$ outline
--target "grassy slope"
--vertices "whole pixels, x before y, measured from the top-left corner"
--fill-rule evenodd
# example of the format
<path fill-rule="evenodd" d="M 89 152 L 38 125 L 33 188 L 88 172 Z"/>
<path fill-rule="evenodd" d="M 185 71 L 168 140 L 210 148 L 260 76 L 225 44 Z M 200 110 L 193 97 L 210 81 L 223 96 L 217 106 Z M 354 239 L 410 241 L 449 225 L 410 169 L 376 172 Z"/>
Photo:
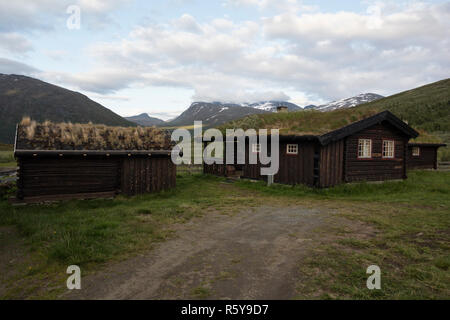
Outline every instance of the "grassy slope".
<path fill-rule="evenodd" d="M 53 297 L 60 292 L 66 276 L 62 271 L 70 264 L 79 264 L 86 273 L 101 269 L 104 263 L 116 259 L 121 259 L 151 247 L 153 243 L 164 240 L 171 235 L 170 225 L 213 210 L 225 213 L 231 213 L 266 202 L 301 205 L 305 203 L 315 203 L 318 207 L 329 205 L 336 213 L 337 223 L 330 223 L 328 228 L 317 230 L 318 234 L 324 234 L 323 240 L 306 261 L 299 263 L 299 298 L 448 298 L 450 280 L 448 270 L 450 263 L 450 220 L 448 216 L 450 209 L 450 172 L 410 172 L 408 181 L 386 183 L 381 185 L 371 184 L 345 185 L 330 189 L 319 190 L 300 186 L 294 187 L 277 185 L 267 188 L 263 183 L 241 182 L 232 185 L 224 184 L 221 178 L 199 175 L 179 177 L 176 190 L 131 198 L 119 197 L 112 200 L 74 201 L 52 205 L 40 206 L 12 207 L 4 201 L 0 201 L 0 225 L 12 225 L 16 227 L 30 249 L 33 257 L 32 262 L 17 266 L 17 276 L 9 280 L 10 288 L 7 297 Z M 382 269 L 382 291 L 368 291 L 365 287 L 365 268 L 371 264 L 378 264 Z M 358 221 L 378 230 L 369 238 L 362 238 L 339 223 L 344 217 L 350 221 Z M 50 289 L 40 289 L 43 283 L 52 284 Z"/>
<path fill-rule="evenodd" d="M 231 128 L 241 128 L 245 129 L 254 128 L 279 128 L 281 133 L 316 134 L 322 134 L 384 110 L 389 110 L 418 130 L 421 134 L 416 141 L 425 142 L 442 142 L 450 144 L 450 136 L 446 133 L 450 132 L 450 79 L 446 79 L 425 86 L 404 92 L 369 103 L 348 109 L 343 109 L 324 113 L 316 111 L 303 111 L 287 113 L 258 115 L 254 115 L 230 122 L 220 127 L 220 129 Z M 440 152 L 441 159 L 448 160 L 449 149 Z"/>

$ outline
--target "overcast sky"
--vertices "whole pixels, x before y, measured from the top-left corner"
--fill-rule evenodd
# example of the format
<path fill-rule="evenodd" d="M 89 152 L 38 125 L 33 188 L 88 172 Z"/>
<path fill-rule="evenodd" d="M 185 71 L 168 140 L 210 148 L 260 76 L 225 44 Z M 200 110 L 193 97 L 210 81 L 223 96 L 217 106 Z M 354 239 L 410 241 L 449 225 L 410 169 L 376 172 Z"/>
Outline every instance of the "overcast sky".
<path fill-rule="evenodd" d="M 286 0 L 168 0 L 164 1 L 108 0 L 0 0 L 0 73 L 28 75 L 81 92 L 124 117 L 144 112 L 165 119 L 174 117 L 195 101 L 251 102 L 265 100 L 286 100 L 303 106 L 312 103 L 317 104 L 368 92 L 388 95 L 450 77 L 450 1 L 308 1 Z M 71 15 L 66 12 L 70 5 L 79 6 L 81 19 L 80 29 L 68 29 L 67 22 Z"/>

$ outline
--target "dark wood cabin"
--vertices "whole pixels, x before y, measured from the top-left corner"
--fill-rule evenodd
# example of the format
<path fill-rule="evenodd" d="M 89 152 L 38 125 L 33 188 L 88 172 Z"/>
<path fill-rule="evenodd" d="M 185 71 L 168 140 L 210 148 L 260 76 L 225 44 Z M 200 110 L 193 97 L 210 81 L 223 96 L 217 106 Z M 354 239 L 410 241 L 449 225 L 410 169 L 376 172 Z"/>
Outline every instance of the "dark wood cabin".
<path fill-rule="evenodd" d="M 331 187 L 345 182 L 368 181 L 380 181 L 406 178 L 407 145 L 410 138 L 418 137 L 418 133 L 404 122 L 388 111 L 385 111 L 331 132 L 321 135 L 280 135 L 280 143 L 279 154 L 280 164 L 278 173 L 274 177 L 274 182 L 293 185 L 298 184 L 320 187 Z M 204 165 L 204 173 L 227 176 L 237 173 L 241 178 L 258 179 L 267 179 L 260 175 L 261 164 L 248 164 L 249 152 L 252 152 L 252 146 L 246 145 L 246 160 L 244 165 L 218 164 Z"/>
<path fill-rule="evenodd" d="M 37 202 L 61 199 L 111 197 L 117 194 L 134 195 L 160 191 L 175 187 L 176 179 L 176 167 L 171 160 L 172 145 L 168 133 L 160 129 L 135 127 L 126 128 L 118 127 L 109 127 L 102 125 L 61 123 L 57 124 L 49 122 L 39 123 L 25 119 L 17 126 L 15 148 L 15 156 L 18 162 L 17 200 L 24 202 Z"/>
<path fill-rule="evenodd" d="M 429 143 L 409 143 L 408 146 L 407 165 L 408 169 L 438 169 L 438 160 L 437 155 L 439 147 L 445 147 L 445 144 Z"/>

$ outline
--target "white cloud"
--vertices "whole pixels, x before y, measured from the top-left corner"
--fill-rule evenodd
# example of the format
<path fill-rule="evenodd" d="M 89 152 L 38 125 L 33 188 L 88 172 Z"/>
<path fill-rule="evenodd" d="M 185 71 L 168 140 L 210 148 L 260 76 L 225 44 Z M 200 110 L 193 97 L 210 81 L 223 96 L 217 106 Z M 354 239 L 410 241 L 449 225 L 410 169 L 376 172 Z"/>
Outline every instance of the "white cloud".
<path fill-rule="evenodd" d="M 447 77 L 450 72 L 450 3 L 440 4 L 410 4 L 374 3 L 363 13 L 339 11 L 334 14 L 311 10 L 305 12 L 300 1 L 288 1 L 246 0 L 240 1 L 228 1 L 226 5 L 249 5 L 261 8 L 267 17 L 249 21 L 235 21 L 229 17 L 200 22 L 194 15 L 186 13 L 175 19 L 161 23 L 137 26 L 126 36 L 118 40 L 94 44 L 88 50 L 91 63 L 95 66 L 84 73 L 73 74 L 46 72 L 46 79 L 53 79 L 78 88 L 103 95 L 114 93 L 126 88 L 146 88 L 154 86 L 183 88 L 195 91 L 193 100 L 219 100 L 237 102 L 251 102 L 259 100 L 282 100 L 290 98 L 294 101 L 309 102 L 340 99 L 364 92 L 374 92 L 386 95 Z M 110 10 L 123 2 L 116 1 L 108 5 L 104 2 L 94 2 L 90 8 L 91 12 Z M 273 5 L 278 7 L 272 14 L 266 14 Z"/>
<path fill-rule="evenodd" d="M 0 57 L 0 73 L 7 74 L 14 74 L 31 75 L 31 76 L 35 75 L 40 74 L 41 71 L 33 67 L 23 63 L 16 61 Z"/>
<path fill-rule="evenodd" d="M 12 32 L 7 32 L 3 33 L 0 33 L 0 51 L 4 52 L 4 53 L 22 56 L 27 53 L 33 50 L 32 44 L 24 37 L 18 33 Z"/>
<path fill-rule="evenodd" d="M 68 6 L 75 5 L 80 6 L 83 23 L 87 23 L 84 27 L 98 26 L 106 21 L 111 22 L 109 15 L 110 12 L 119 8 L 124 5 L 132 2 L 134 0 L 32 0 L 22 0 L 6 1 L 0 1 L 0 31 L 8 32 L 13 31 L 22 31 L 35 32 L 39 30 L 52 30 L 59 26 L 65 26 L 65 21 L 68 17 L 66 10 Z"/>

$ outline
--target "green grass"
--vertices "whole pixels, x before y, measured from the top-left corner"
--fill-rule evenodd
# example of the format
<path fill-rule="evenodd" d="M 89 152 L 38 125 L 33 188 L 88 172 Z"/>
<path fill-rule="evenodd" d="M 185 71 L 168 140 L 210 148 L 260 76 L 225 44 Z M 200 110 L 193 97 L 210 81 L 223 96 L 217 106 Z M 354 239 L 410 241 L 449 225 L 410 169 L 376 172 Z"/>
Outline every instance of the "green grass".
<path fill-rule="evenodd" d="M 371 202 L 398 203 L 412 203 L 426 205 L 443 205 L 450 206 L 450 172 L 413 171 L 408 173 L 408 179 L 401 181 L 388 181 L 381 184 L 367 183 L 344 184 L 331 188 L 324 189 L 312 188 L 301 185 L 293 186 L 275 184 L 269 187 L 263 182 L 254 182 L 244 181 L 238 182 L 240 186 L 270 195 L 298 197 L 311 197 L 317 199 L 344 200 Z"/>
<path fill-rule="evenodd" d="M 450 263 L 450 172 L 413 171 L 409 173 L 409 179 L 401 182 L 388 182 L 381 184 L 366 184 L 344 185 L 328 189 L 316 189 L 300 186 L 274 185 L 268 188 L 261 182 L 256 183 L 243 181 L 227 185 L 222 178 L 200 175 L 179 175 L 176 188 L 171 191 L 128 198 L 120 196 L 113 200 L 72 201 L 49 205 L 38 205 L 18 207 L 12 206 L 5 201 L 0 201 L 0 225 L 15 226 L 33 258 L 17 268 L 17 276 L 10 279 L 11 289 L 6 297 L 57 297 L 66 276 L 63 271 L 70 264 L 80 265 L 84 274 L 99 270 L 112 260 L 119 260 L 149 249 L 156 243 L 172 236 L 171 225 L 213 211 L 233 214 L 242 209 L 267 203 L 303 205 L 331 208 L 334 213 L 329 223 L 317 230 L 317 245 L 306 259 L 299 262 L 298 298 L 342 298 L 359 299 L 448 298 L 450 279 L 448 270 Z M 382 291 L 370 291 L 365 287 L 366 267 L 372 264 L 380 265 L 382 273 Z M 203 286 L 192 290 L 192 295 L 200 298 L 210 293 Z M 52 289 L 42 289 L 42 283 L 52 283 Z"/>
<path fill-rule="evenodd" d="M 170 191 L 127 198 L 120 196 L 112 200 L 95 200 L 63 202 L 49 205 L 12 206 L 4 200 L 0 201 L 0 225 L 15 226 L 35 261 L 30 272 L 26 270 L 17 276 L 33 279 L 35 274 L 46 274 L 53 270 L 65 270 L 68 265 L 77 264 L 86 272 L 97 269 L 105 262 L 126 257 L 148 249 L 155 243 L 166 239 L 173 234 L 169 226 L 177 222 L 184 222 L 191 218 L 212 210 L 226 211 L 244 205 L 252 205 L 256 200 L 236 189 L 223 193 L 227 186 L 217 187 L 223 179 L 201 175 L 178 175 L 176 188 Z"/>
<path fill-rule="evenodd" d="M 14 146 L 13 145 L 0 143 L 0 151 L 12 151 L 14 150 Z"/>
<path fill-rule="evenodd" d="M 13 152 L 11 151 L 0 151 L 0 167 L 13 167 L 17 166 L 17 163 L 15 159 L 14 160 Z"/>
<path fill-rule="evenodd" d="M 311 255 L 306 258 L 299 267 L 298 298 L 305 299 L 317 298 L 328 299 L 448 299 L 450 295 L 450 215 L 450 172 L 413 171 L 409 173 L 409 179 L 401 182 L 389 182 L 381 184 L 366 184 L 344 185 L 329 189 L 316 189 L 275 185 L 268 188 L 261 183 L 240 182 L 241 187 L 286 198 L 311 198 L 319 200 L 338 211 L 328 226 L 318 231 L 320 244 Z M 380 266 L 382 274 L 382 290 L 368 290 L 365 283 L 367 279 L 366 268 L 374 264 Z M 353 221 L 355 225 L 353 230 L 348 227 Z"/>

